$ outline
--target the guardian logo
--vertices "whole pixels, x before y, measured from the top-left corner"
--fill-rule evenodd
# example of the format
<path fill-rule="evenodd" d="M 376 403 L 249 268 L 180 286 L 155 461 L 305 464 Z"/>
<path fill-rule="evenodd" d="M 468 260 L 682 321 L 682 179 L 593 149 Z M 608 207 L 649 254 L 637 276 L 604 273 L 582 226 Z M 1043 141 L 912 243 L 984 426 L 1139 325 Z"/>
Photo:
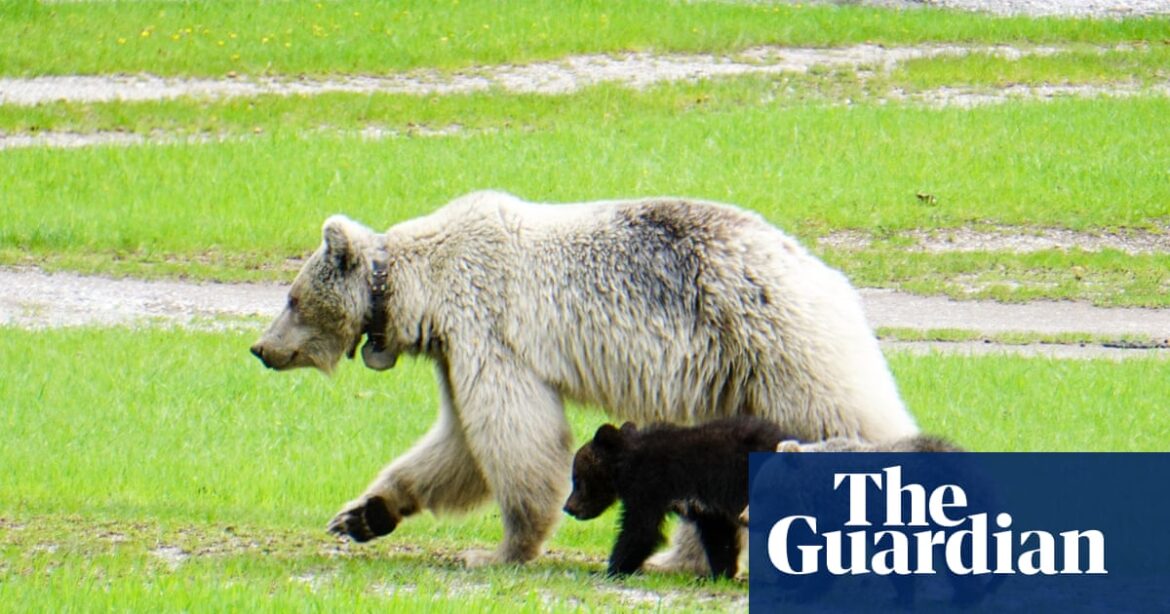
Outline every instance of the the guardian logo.
<path fill-rule="evenodd" d="M 749 608 L 752 614 L 802 611 L 887 612 L 896 607 L 948 612 L 961 607 L 965 614 L 1002 611 L 1077 613 L 1170 611 L 1170 453 L 1102 453 L 830 452 L 801 443 L 797 452 L 751 454 L 749 465 Z"/>
<path fill-rule="evenodd" d="M 1064 530 L 1056 534 L 1043 530 L 1014 530 L 1011 513 L 969 512 L 968 494 L 960 484 L 942 484 L 931 487 L 903 480 L 902 465 L 883 467 L 880 472 L 833 473 L 831 490 L 845 498 L 848 515 L 842 526 L 852 530 L 835 529 L 819 532 L 817 515 L 793 513 L 773 523 L 767 535 L 767 557 L 778 572 L 791 575 L 807 575 L 824 571 L 834 575 L 878 574 L 882 575 L 935 574 L 941 566 L 953 574 L 1106 574 L 1106 535 L 1099 529 Z M 794 557 L 790 554 L 793 548 L 800 554 Z"/>

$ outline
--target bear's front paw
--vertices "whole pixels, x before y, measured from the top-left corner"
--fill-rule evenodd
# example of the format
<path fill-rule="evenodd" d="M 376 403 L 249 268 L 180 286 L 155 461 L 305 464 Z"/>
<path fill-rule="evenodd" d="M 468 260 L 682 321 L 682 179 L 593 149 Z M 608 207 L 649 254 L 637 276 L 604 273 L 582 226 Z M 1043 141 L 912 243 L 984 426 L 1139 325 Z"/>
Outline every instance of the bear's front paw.
<path fill-rule="evenodd" d="M 395 528 L 399 520 L 391 511 L 386 500 L 379 496 L 370 496 L 360 498 L 344 507 L 330 522 L 327 530 L 340 536 L 348 536 L 356 542 L 366 542 L 378 537 L 391 533 Z"/>

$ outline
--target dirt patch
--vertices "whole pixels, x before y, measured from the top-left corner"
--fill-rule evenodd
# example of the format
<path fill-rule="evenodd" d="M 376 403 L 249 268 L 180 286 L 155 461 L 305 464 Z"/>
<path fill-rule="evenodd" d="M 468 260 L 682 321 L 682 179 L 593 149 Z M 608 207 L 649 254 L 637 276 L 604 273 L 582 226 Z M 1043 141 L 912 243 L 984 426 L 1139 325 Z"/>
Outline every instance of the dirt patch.
<path fill-rule="evenodd" d="M 150 550 L 149 554 L 165 563 L 172 571 L 177 569 L 192 555 L 182 549 L 174 546 L 167 546 L 163 545 Z"/>
<path fill-rule="evenodd" d="M 912 230 L 883 236 L 881 240 L 906 242 L 905 251 L 932 253 L 1004 251 L 1014 253 L 1026 253 L 1054 249 L 1066 250 L 1075 249 L 1091 252 L 1114 250 L 1132 255 L 1170 253 L 1170 227 L 1158 226 L 1153 229 L 1124 229 L 1108 231 L 1081 232 L 1067 229 L 1038 227 L 1027 228 L 992 225 L 934 230 Z M 817 244 L 823 248 L 857 251 L 871 248 L 876 239 L 873 235 L 859 231 L 839 231 L 819 239 Z"/>
<path fill-rule="evenodd" d="M 516 65 L 480 66 L 453 73 L 424 69 L 384 76 L 351 76 L 326 79 L 263 77 L 238 77 L 219 79 L 166 78 L 149 75 L 49 76 L 26 78 L 0 78 L 0 104 L 33 105 L 61 101 L 88 103 L 159 100 L 185 97 L 211 99 L 265 95 L 313 95 L 333 92 L 443 95 L 495 90 L 517 93 L 568 94 L 599 83 L 613 83 L 640 89 L 658 83 L 755 74 L 806 73 L 816 69 L 854 69 L 861 79 L 892 70 L 898 63 L 913 59 L 980 53 L 1011 59 L 1059 53 L 1065 48 L 1049 46 L 1019 47 L 1004 45 L 979 46 L 927 45 L 888 48 L 874 45 L 859 45 L 842 48 L 797 48 L 764 46 L 729 55 L 628 53 L 624 54 L 571 56 L 555 61 Z M 893 90 L 876 96 L 875 101 L 920 104 L 935 107 L 971 107 L 1020 100 L 1052 100 L 1069 97 L 1158 95 L 1170 97 L 1170 82 L 1150 84 L 1129 83 L 1016 85 L 1001 87 L 943 87 L 922 91 Z M 0 150 L 18 148 L 196 144 L 250 138 L 246 135 L 103 132 L 83 133 L 51 132 L 0 134 Z M 354 134 L 369 139 L 465 134 L 461 125 L 446 126 L 370 127 Z M 1099 50 L 1128 50 L 1128 46 L 1103 47 Z M 322 130 L 344 136 L 348 132 Z"/>
<path fill-rule="evenodd" d="M 1163 0 L 921 0 L 917 3 L 936 7 L 970 11 L 986 12 L 1004 16 L 1014 15 L 1092 18 L 1123 18 L 1164 14 L 1170 12 L 1170 5 Z"/>
<path fill-rule="evenodd" d="M 83 569 L 82 580 L 108 581 L 126 575 L 148 587 L 158 578 L 183 574 L 200 583 L 209 568 L 226 559 L 257 563 L 259 567 L 278 566 L 285 582 L 319 592 L 350 590 L 358 583 L 373 595 L 472 600 L 500 599 L 503 604 L 523 597 L 511 583 L 532 584 L 548 607 L 582 606 L 603 607 L 594 598 L 605 595 L 604 605 L 620 604 L 643 609 L 648 605 L 661 604 L 687 611 L 746 607 L 746 586 L 736 585 L 710 588 L 681 579 L 672 585 L 642 589 L 600 580 L 598 572 L 604 568 L 604 558 L 573 550 L 553 549 L 526 567 L 468 570 L 455 563 L 455 551 L 429 545 L 425 547 L 386 539 L 373 544 L 356 544 L 327 536 L 323 530 L 306 529 L 296 530 L 218 525 L 171 525 L 153 520 L 99 519 L 69 513 L 23 516 L 19 521 L 0 517 L 0 546 L 17 554 L 0 562 L 0 571 L 46 582 L 58 569 Z M 353 562 L 366 560 L 384 567 L 386 573 L 368 577 Z M 230 582 L 251 582 L 247 564 L 238 566 Z M 124 561 L 146 560 L 146 565 L 106 565 L 115 558 Z M 255 577 L 267 582 L 263 570 Z M 553 588 L 541 581 L 551 578 Z"/>
<path fill-rule="evenodd" d="M 51 274 L 29 269 L 0 269 L 0 324 L 25 328 L 98 325 L 138 325 L 151 322 L 195 327 L 220 326 L 240 318 L 269 318 L 283 305 L 287 288 L 274 284 L 199 284 L 169 281 L 146 281 L 130 279 L 112 279 L 63 273 Z"/>
<path fill-rule="evenodd" d="M 49 274 L 31 269 L 0 269 L 0 325 L 28 328 L 99 325 L 157 325 L 220 329 L 233 326 L 259 330 L 284 304 L 287 287 L 276 284 L 225 284 L 102 278 L 65 273 Z M 1051 334 L 1082 333 L 1113 337 L 1170 338 L 1170 310 L 1127 308 L 1099 308 L 1080 303 L 1046 301 L 1024 304 L 1004 304 L 986 301 L 957 301 L 940 297 L 924 297 L 887 290 L 862 289 L 861 293 L 870 323 L 875 328 L 901 328 L 917 330 L 952 329 L 978 331 L 989 334 L 1019 332 Z M 1138 357 L 1167 354 L 1165 349 L 1108 348 L 1072 344 L 1059 357 Z M 886 347 L 905 348 L 912 344 L 925 350 L 969 352 L 968 347 L 953 343 L 911 342 L 886 342 Z M 1013 353 L 1055 352 L 1049 348 L 1038 350 L 1029 346 L 1004 344 L 985 344 Z"/>
<path fill-rule="evenodd" d="M 947 298 L 911 295 L 890 290 L 869 289 L 861 291 L 871 326 L 923 330 L 974 330 L 990 334 L 1024 332 L 1058 335 L 1065 333 L 1089 333 L 1102 336 L 1162 339 L 1170 337 L 1170 310 L 1139 308 L 1101 308 L 1069 301 L 1039 301 L 1022 304 L 1008 304 L 985 301 L 958 301 Z"/>
<path fill-rule="evenodd" d="M 1066 98 L 1083 98 L 1106 97 L 1123 98 L 1141 95 L 1170 96 L 1170 83 L 1160 83 L 1145 85 L 1134 83 L 1110 83 L 1106 84 L 1054 84 L 1032 85 L 1016 84 L 998 88 L 952 87 L 943 87 L 917 92 L 909 92 L 897 89 L 884 96 L 883 100 L 918 103 L 937 108 L 949 107 L 972 108 L 1020 100 L 1041 101 L 1050 101 Z"/>
<path fill-rule="evenodd" d="M 1143 85 L 1137 83 L 1013 85 L 997 88 L 981 87 L 943 87 L 920 91 L 909 91 L 898 88 L 872 99 L 880 103 L 899 103 L 918 104 L 936 108 L 954 107 L 969 108 L 1026 100 L 1046 102 L 1067 98 L 1088 98 L 1103 97 L 1124 98 L 1142 95 L 1170 96 L 1170 82 Z M 179 135 L 157 131 L 146 135 L 134 133 L 105 131 L 90 133 L 42 131 L 29 134 L 0 134 L 0 150 L 36 147 L 73 148 L 96 146 L 122 146 L 220 143 L 230 141 L 241 141 L 256 136 L 248 134 L 232 135 L 214 134 Z M 322 129 L 317 133 L 341 137 L 354 136 L 368 140 L 380 140 L 400 138 L 464 136 L 482 134 L 485 130 L 469 131 L 457 124 L 444 126 L 409 126 L 403 129 L 371 125 L 358 131 Z"/>
<path fill-rule="evenodd" d="M 1110 360 L 1117 361 L 1135 359 L 1155 359 L 1166 360 L 1170 359 L 1170 349 L 1142 347 L 1136 348 L 1081 344 L 1001 344 L 985 341 L 937 342 L 933 341 L 882 341 L 883 350 L 922 355 L 938 354 L 962 356 L 985 356 L 1012 355 L 1033 358 L 1043 358 L 1069 360 Z"/>
<path fill-rule="evenodd" d="M 1170 13 L 1170 5 L 1163 0 L 772 0 L 779 3 L 796 4 L 816 4 L 859 5 L 901 9 L 940 8 L 973 12 L 984 12 L 1002 16 L 1046 16 L 1088 18 L 1118 18 L 1146 16 Z"/>
<path fill-rule="evenodd" d="M 841 48 L 756 47 L 733 55 L 636 53 L 572 56 L 553 62 L 476 67 L 449 74 L 431 70 L 417 70 L 389 76 L 356 76 L 328 79 L 233 78 L 217 79 L 179 79 L 148 75 L 122 76 L 50 76 L 0 79 L 0 105 L 33 105 L 57 101 L 90 102 L 162 100 L 182 97 L 217 98 L 264 95 L 311 95 L 332 92 L 447 95 L 496 89 L 515 93 L 568 94 L 599 83 L 617 83 L 639 89 L 662 81 L 696 80 L 713 77 L 755 74 L 804 73 L 815 67 L 846 67 L 888 71 L 899 62 L 913 59 L 987 52 L 1008 57 L 1057 53 L 1060 47 L 1035 47 L 930 45 L 886 48 L 874 45 L 859 45 Z"/>
<path fill-rule="evenodd" d="M 100 146 L 169 145 L 185 144 L 190 145 L 239 141 L 257 137 L 260 133 L 239 135 L 211 134 L 177 135 L 158 131 L 147 134 L 108 131 L 88 133 L 48 131 L 40 131 L 30 134 L 0 134 L 0 150 L 36 147 L 73 148 Z M 459 123 L 435 127 L 412 125 L 403 129 L 375 126 L 370 126 L 354 131 L 321 129 L 316 134 L 340 137 L 350 136 L 366 140 L 382 140 L 399 138 L 436 137 L 485 133 L 483 130 L 472 132 L 466 131 Z"/>

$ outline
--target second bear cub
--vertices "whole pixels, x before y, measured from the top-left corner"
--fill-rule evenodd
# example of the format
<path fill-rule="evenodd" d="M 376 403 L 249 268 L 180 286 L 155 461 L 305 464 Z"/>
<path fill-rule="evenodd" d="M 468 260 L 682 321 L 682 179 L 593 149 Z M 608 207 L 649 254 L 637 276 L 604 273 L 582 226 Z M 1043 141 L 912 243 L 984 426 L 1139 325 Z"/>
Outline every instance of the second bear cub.
<path fill-rule="evenodd" d="M 676 513 L 694 522 L 714 576 L 734 577 L 739 553 L 739 515 L 748 503 L 748 453 L 774 451 L 779 442 L 789 438 L 778 425 L 760 418 L 741 416 L 690 427 L 661 424 L 639 430 L 629 421 L 619 429 L 609 423 L 599 428 L 592 440 L 577 451 L 572 466 L 573 489 L 563 509 L 580 520 L 594 519 L 620 499 L 623 504 L 620 532 L 609 561 L 608 575 L 623 575 L 635 572 L 663 541 L 661 526 L 668 513 Z"/>

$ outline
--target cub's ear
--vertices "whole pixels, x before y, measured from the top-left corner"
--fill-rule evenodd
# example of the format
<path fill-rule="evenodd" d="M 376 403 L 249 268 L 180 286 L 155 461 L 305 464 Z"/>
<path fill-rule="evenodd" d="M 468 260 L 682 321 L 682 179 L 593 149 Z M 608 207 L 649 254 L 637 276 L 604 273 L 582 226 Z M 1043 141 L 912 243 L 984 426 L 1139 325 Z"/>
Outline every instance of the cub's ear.
<path fill-rule="evenodd" d="M 600 427 L 595 434 L 594 440 L 594 445 L 599 451 L 608 452 L 614 452 L 621 451 L 626 446 L 626 434 L 611 424 L 605 424 Z"/>
<path fill-rule="evenodd" d="M 632 435 L 637 433 L 637 427 L 635 423 L 631 421 L 627 421 L 622 425 L 621 430 L 622 435 L 627 436 Z"/>
<path fill-rule="evenodd" d="M 323 225 L 323 237 L 326 255 L 342 273 L 347 272 L 357 261 L 359 249 L 355 243 L 356 238 L 362 234 L 365 228 L 343 215 L 335 215 L 328 218 Z"/>

